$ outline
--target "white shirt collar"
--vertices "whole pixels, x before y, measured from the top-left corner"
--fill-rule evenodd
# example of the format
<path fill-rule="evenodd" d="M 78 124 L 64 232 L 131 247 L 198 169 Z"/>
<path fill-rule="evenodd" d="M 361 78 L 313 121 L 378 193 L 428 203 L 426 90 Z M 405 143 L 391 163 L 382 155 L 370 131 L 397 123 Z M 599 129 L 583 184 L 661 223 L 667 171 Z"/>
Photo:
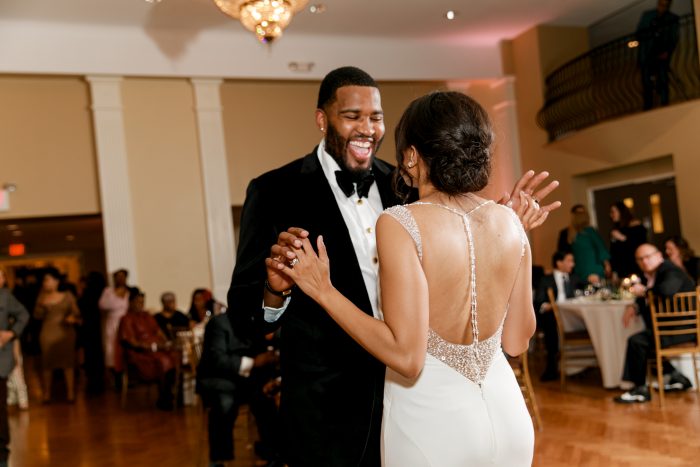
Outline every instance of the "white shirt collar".
<path fill-rule="evenodd" d="M 323 170 L 324 174 L 332 187 L 336 187 L 339 188 L 335 174 L 335 172 L 341 170 L 340 166 L 336 161 L 325 149 L 325 138 L 318 144 L 317 156 Z"/>
<path fill-rule="evenodd" d="M 558 270 L 556 269 L 555 268 L 553 272 L 555 276 L 557 276 L 563 280 L 563 279 L 568 277 L 570 275 L 566 273 Z"/>

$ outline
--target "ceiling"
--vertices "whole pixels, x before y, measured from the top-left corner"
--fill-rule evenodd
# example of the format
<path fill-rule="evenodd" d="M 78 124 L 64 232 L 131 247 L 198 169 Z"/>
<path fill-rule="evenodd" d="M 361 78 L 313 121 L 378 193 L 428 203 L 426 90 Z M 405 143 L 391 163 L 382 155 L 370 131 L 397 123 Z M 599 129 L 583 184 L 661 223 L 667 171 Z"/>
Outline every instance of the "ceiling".
<path fill-rule="evenodd" d="M 288 30 L 288 34 L 436 39 L 446 38 L 467 41 L 495 41 L 511 38 L 537 24 L 587 26 L 616 11 L 639 1 L 629 0 L 491 0 L 485 1 L 445 0 L 325 0 L 326 10 L 323 14 L 312 14 L 307 9 L 296 16 Z M 163 0 L 159 3 L 149 3 L 144 0 L 1 0 L 0 5 L 0 17 L 5 19 L 34 20 L 53 22 L 98 24 L 108 26 L 136 26 L 195 30 L 241 28 L 239 24 L 218 11 L 212 0 Z M 448 9 L 458 12 L 454 21 L 447 21 L 443 15 Z M 309 5 L 320 3 L 312 0 Z"/>
<path fill-rule="evenodd" d="M 319 79 L 335 67 L 351 64 L 366 69 L 379 80 L 457 80 L 502 77 L 500 40 L 513 38 L 537 24 L 563 25 L 585 27 L 639 0 L 325 0 L 326 12 L 313 15 L 308 8 L 297 14 L 281 39 L 270 47 L 263 46 L 237 21 L 221 13 L 211 0 L 162 0 L 159 4 L 142 0 L 0 0 L 0 73 L 56 74 L 274 79 Z M 458 13 L 453 21 L 443 18 L 448 9 Z"/>

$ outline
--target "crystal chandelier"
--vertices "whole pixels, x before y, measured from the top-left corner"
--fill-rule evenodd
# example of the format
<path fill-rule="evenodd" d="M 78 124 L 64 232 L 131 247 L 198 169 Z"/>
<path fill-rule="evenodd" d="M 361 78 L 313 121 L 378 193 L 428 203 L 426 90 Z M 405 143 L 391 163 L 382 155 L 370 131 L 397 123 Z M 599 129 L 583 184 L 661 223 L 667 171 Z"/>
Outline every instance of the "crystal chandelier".
<path fill-rule="evenodd" d="M 214 0 L 219 9 L 229 16 L 240 20 L 244 27 L 255 33 L 257 38 L 263 43 L 269 44 L 281 36 L 284 29 L 290 22 L 293 15 L 303 9 L 309 0 Z"/>

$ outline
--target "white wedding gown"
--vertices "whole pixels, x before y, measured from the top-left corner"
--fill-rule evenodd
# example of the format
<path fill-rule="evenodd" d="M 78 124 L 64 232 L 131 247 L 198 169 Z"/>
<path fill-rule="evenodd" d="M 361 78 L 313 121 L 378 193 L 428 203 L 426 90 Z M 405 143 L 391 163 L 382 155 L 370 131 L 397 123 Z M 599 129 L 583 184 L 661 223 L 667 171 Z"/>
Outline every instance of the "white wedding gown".
<path fill-rule="evenodd" d="M 492 336 L 479 341 L 476 297 L 472 295 L 470 309 L 474 341 L 470 345 L 451 344 L 429 329 L 427 354 L 424 367 L 418 379 L 407 380 L 391 369 L 386 370 L 382 432 L 382 465 L 388 467 L 530 466 L 532 462 L 534 441 L 533 425 L 517 381 L 501 349 L 501 337 L 505 315 L 498 329 Z M 406 206 L 398 206 L 385 211 L 400 222 L 412 236 L 422 261 L 422 248 L 420 236 L 415 220 Z M 441 205 L 435 205 L 462 216 L 470 248 L 471 278 L 472 290 L 476 290 L 475 260 L 469 216 L 482 205 L 465 214 Z"/>

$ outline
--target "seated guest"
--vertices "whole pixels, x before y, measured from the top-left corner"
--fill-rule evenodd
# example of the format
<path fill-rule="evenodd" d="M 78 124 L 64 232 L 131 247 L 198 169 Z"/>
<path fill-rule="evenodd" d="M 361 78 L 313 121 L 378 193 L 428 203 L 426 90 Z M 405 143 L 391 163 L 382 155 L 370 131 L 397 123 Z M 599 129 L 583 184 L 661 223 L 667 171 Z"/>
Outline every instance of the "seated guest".
<path fill-rule="evenodd" d="M 546 291 L 551 287 L 558 303 L 574 296 L 574 291 L 585 287 L 586 283 L 582 281 L 572 272 L 575 264 L 572 252 L 555 252 L 552 258 L 553 273 L 541 277 L 535 296 L 535 307 L 538 326 L 544 333 L 545 344 L 547 355 L 547 361 L 546 368 L 541 377 L 541 381 L 551 381 L 559 378 L 558 367 L 558 360 L 559 344 L 556 320 Z"/>
<path fill-rule="evenodd" d="M 178 330 L 188 329 L 190 325 L 190 320 L 185 314 L 177 310 L 175 293 L 170 292 L 166 292 L 161 295 L 161 302 L 163 307 L 162 311 L 155 315 L 155 319 L 168 340 L 173 340 L 175 337 L 175 332 Z"/>
<path fill-rule="evenodd" d="M 193 291 L 189 313 L 189 318 L 195 323 L 205 323 L 213 313 L 213 306 L 214 302 L 212 294 L 208 289 L 200 288 Z"/>
<path fill-rule="evenodd" d="M 689 292 L 695 290 L 695 285 L 688 275 L 670 261 L 664 259 L 661 253 L 653 244 L 643 244 L 637 248 L 635 255 L 638 264 L 643 273 L 642 283 L 634 285 L 630 290 L 638 297 L 635 305 L 630 305 L 623 316 L 623 323 L 627 327 L 636 315 L 642 315 L 647 329 L 629 337 L 628 341 L 623 379 L 634 384 L 634 388 L 613 399 L 619 403 L 642 403 L 651 400 L 650 392 L 646 383 L 646 375 L 647 359 L 654 355 L 655 343 L 649 306 L 646 300 L 647 292 L 651 291 L 657 297 L 669 297 L 680 292 Z M 692 386 L 688 378 L 676 371 L 669 362 L 664 361 L 663 373 L 671 375 L 667 386 L 671 389 L 685 390 Z M 667 346 L 693 341 L 694 336 L 682 335 L 661 336 L 661 346 Z"/>
<path fill-rule="evenodd" d="M 700 258 L 695 256 L 694 252 L 686 240 L 679 236 L 675 236 L 668 238 L 665 242 L 665 251 L 666 255 L 670 261 L 684 271 L 694 280 L 696 284 L 700 284 Z"/>
<path fill-rule="evenodd" d="M 227 314 L 211 317 L 206 327 L 201 358 L 197 372 L 197 391 L 201 396 L 204 406 L 209 408 L 208 425 L 210 460 L 212 466 L 222 466 L 225 462 L 234 458 L 233 446 L 233 429 L 240 404 L 249 401 L 250 382 L 248 380 L 254 367 L 262 367 L 274 363 L 276 359 L 274 352 L 266 352 L 251 358 L 252 347 L 247 339 L 241 339 L 235 332 Z"/>
<path fill-rule="evenodd" d="M 139 377 L 147 381 L 159 381 L 159 398 L 157 402 L 157 408 L 164 410 L 173 410 L 173 390 L 179 358 L 178 353 L 170 349 L 170 345 L 154 317 L 144 309 L 144 295 L 138 288 L 134 287 L 129 290 L 129 305 L 127 313 L 121 320 L 118 332 L 118 340 L 125 352 L 123 361 L 138 372 Z"/>

